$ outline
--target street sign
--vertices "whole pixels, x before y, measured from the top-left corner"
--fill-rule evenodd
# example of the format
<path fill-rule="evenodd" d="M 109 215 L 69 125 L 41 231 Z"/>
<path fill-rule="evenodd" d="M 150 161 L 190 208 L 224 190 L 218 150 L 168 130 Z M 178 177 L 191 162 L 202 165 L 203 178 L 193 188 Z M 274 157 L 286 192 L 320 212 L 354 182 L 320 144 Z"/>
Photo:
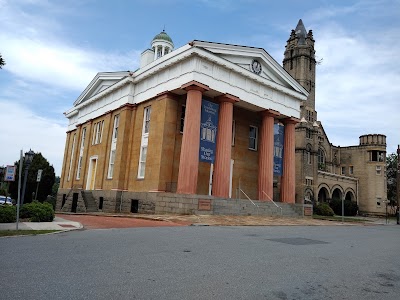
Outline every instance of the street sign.
<path fill-rule="evenodd" d="M 15 181 L 16 166 L 14 166 L 8 165 L 6 168 L 5 176 L 4 181 Z"/>
<path fill-rule="evenodd" d="M 42 171 L 44 170 L 40 169 L 39 168 L 37 176 L 37 180 L 35 181 L 40 182 L 42 173 Z"/>

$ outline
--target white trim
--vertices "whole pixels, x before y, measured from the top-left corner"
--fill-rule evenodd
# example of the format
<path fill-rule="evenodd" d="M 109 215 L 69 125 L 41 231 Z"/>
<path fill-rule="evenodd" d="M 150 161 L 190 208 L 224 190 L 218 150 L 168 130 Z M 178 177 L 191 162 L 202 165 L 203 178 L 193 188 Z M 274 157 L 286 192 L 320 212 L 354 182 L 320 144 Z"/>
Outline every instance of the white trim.
<path fill-rule="evenodd" d="M 92 177 L 92 161 L 95 161 L 95 168 L 93 173 L 94 175 L 94 181 L 95 183 L 97 167 L 98 155 L 94 155 L 89 158 L 89 164 L 87 180 L 86 185 L 86 190 L 90 190 L 90 185 Z"/>

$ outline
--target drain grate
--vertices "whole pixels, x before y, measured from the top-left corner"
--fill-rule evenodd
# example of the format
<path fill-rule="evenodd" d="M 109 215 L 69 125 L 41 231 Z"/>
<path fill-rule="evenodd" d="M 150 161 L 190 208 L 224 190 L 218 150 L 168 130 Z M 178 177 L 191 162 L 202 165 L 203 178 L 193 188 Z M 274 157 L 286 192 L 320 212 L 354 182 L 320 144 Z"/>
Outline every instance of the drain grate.
<path fill-rule="evenodd" d="M 271 241 L 278 242 L 293 245 L 306 245 L 325 244 L 330 244 L 327 242 L 304 238 L 278 238 L 274 239 L 266 239 Z"/>

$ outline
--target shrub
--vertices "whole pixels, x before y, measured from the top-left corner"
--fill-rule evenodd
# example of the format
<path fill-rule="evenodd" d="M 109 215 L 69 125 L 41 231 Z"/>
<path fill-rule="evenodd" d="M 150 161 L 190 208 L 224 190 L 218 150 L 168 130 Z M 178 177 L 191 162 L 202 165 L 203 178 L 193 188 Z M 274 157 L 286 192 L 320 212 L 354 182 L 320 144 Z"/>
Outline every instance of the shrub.
<path fill-rule="evenodd" d="M 16 222 L 16 208 L 15 206 L 5 205 L 0 205 L 0 223 L 11 223 Z"/>
<path fill-rule="evenodd" d="M 358 210 L 358 206 L 356 202 L 349 200 L 344 200 L 344 215 L 347 216 L 354 216 L 357 214 Z M 333 199 L 330 203 L 330 205 L 336 215 L 342 215 L 342 201 L 338 199 Z"/>
<path fill-rule="evenodd" d="M 314 208 L 314 213 L 318 215 L 325 216 L 333 216 L 334 214 L 334 212 L 330 206 L 326 203 L 317 203 L 315 207 Z"/>
<path fill-rule="evenodd" d="M 21 209 L 20 212 L 20 217 L 23 218 L 28 218 L 32 222 L 52 222 L 54 218 L 54 212 L 53 208 L 51 204 L 46 202 L 45 203 L 41 203 L 37 201 L 33 201 L 32 203 L 24 204 Z"/>
<path fill-rule="evenodd" d="M 56 202 L 56 198 L 52 196 L 48 195 L 46 199 L 45 201 L 44 199 L 44 202 L 49 203 L 52 205 L 53 209 L 54 210 L 55 210 Z"/>

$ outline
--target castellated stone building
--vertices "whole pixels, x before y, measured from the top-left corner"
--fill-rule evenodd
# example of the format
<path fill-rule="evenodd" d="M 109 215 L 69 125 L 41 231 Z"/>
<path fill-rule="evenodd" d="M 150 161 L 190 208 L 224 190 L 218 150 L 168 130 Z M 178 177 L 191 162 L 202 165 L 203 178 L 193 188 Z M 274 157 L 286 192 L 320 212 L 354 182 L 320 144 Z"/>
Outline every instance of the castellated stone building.
<path fill-rule="evenodd" d="M 313 35 L 311 30 L 307 32 L 301 19 L 294 30 L 292 30 L 285 49 L 283 64 L 284 69 L 304 87 L 310 93 L 307 99 L 301 106 L 301 120 L 296 126 L 296 202 L 307 201 L 327 202 L 331 199 L 349 199 L 358 203 L 360 213 L 377 214 L 384 214 L 387 199 L 386 168 L 385 160 L 386 154 L 386 136 L 381 134 L 367 134 L 359 137 L 359 145 L 345 147 L 335 146 L 330 142 L 321 122 L 317 117 L 315 93 L 316 64 Z"/>
<path fill-rule="evenodd" d="M 145 50 L 141 56 L 140 68 L 135 71 L 107 72 L 98 73 L 65 114 L 69 121 L 60 185 L 58 193 L 56 210 L 77 212 L 83 211 L 166 213 L 178 213 L 292 215 L 310 215 L 311 201 L 328 201 L 333 198 L 357 200 L 361 212 L 382 213 L 386 197 L 385 164 L 386 144 L 384 135 L 367 135 L 360 137 L 360 146 L 336 147 L 329 142 L 315 109 L 315 68 L 314 43 L 312 32 L 307 33 L 301 20 L 287 42 L 282 68 L 264 49 L 259 48 L 194 40 L 176 50 L 170 36 L 164 31 L 153 38 L 150 49 Z"/>

